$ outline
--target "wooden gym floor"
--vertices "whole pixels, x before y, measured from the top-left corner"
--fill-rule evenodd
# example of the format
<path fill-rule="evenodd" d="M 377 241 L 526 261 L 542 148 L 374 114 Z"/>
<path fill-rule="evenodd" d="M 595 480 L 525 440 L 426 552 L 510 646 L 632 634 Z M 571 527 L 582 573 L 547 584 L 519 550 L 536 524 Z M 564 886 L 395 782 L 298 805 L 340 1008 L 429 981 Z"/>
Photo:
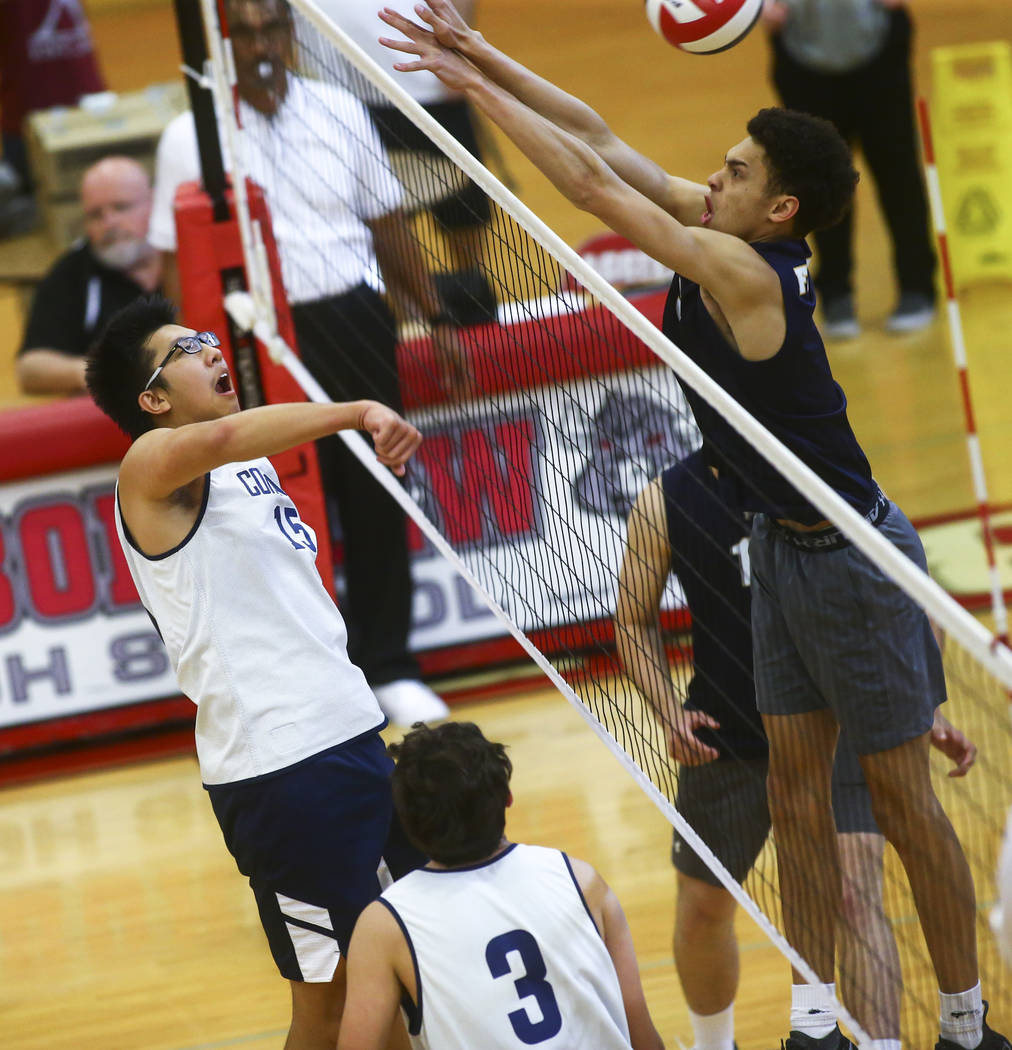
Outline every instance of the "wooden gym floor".
<path fill-rule="evenodd" d="M 9 789 L 0 794 L 0 1043 L 8 1050 L 207 1050 L 226 1046 L 254 1050 L 281 1046 L 288 1009 L 287 990 L 274 974 L 248 890 L 223 847 L 192 757 L 179 757 Z M 703 59 L 674 53 L 651 34 L 636 0 L 482 0 L 480 25 L 490 39 L 596 106 L 620 134 L 672 171 L 701 179 L 717 167 L 726 147 L 741 138 L 746 117 L 774 98 L 766 78 L 766 45 L 759 32 L 728 54 Z M 595 864 L 615 888 L 631 920 L 651 1009 L 668 1046 L 688 1045 L 691 1035 L 671 961 L 673 890 L 666 823 L 565 702 L 551 689 L 459 707 L 454 716 L 476 720 L 490 737 L 508 742 L 517 770 L 509 831 L 514 838 L 557 845 Z M 885 237 L 869 182 L 859 197 L 858 294 L 864 337 L 830 348 L 834 368 L 850 397 L 852 418 L 884 488 L 916 519 L 972 506 L 960 407 L 944 321 L 917 335 L 888 338 L 879 329 L 895 298 Z M 994 501 L 1012 503 L 1012 284 L 975 288 L 961 297 L 985 465 Z M 175 76 L 179 60 L 170 9 L 162 0 L 137 5 L 95 0 L 88 7 L 110 87 L 126 90 Z M 788 973 L 779 955 L 747 920 L 741 920 L 742 976 L 736 1027 L 741 1050 L 769 1048 L 785 1033 Z M 918 0 L 918 78 L 929 89 L 929 50 L 936 45 L 1012 38 L 1012 8 L 1006 0 Z M 596 221 L 573 210 L 509 146 L 499 144 L 524 200 L 574 245 L 597 230 Z M 14 390 L 12 360 L 20 335 L 21 296 L 12 284 L 0 286 L 0 408 L 26 403 Z M 992 1017 L 1010 1026 L 1010 1003 L 994 1003 Z M 41 250 L 36 241 L 15 248 L 28 256 Z"/>

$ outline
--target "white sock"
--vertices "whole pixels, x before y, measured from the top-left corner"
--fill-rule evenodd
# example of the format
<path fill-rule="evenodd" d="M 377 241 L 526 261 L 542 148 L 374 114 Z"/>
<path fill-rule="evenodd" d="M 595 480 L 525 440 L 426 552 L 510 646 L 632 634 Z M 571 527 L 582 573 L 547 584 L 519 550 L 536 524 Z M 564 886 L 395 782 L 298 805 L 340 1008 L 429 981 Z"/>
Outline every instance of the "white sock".
<path fill-rule="evenodd" d="M 939 992 L 940 1010 L 940 1033 L 942 1037 L 968 1050 L 972 1050 L 979 1045 L 983 1037 L 983 1007 L 980 981 L 974 987 L 960 993 L 950 994 Z"/>
<path fill-rule="evenodd" d="M 835 1001 L 835 982 L 818 985 L 792 985 L 790 1021 L 790 1030 L 803 1033 L 815 1039 L 820 1039 L 832 1032 L 837 1023 L 837 1007 Z"/>
<path fill-rule="evenodd" d="M 695 1050 L 734 1050 L 733 1021 L 734 1006 L 733 1001 L 728 1007 L 717 1013 L 709 1015 L 698 1014 L 689 1009 L 689 1016 L 693 1031 Z"/>
<path fill-rule="evenodd" d="M 860 1050 L 901 1050 L 901 1041 L 898 1039 L 875 1039 L 861 1044 Z"/>

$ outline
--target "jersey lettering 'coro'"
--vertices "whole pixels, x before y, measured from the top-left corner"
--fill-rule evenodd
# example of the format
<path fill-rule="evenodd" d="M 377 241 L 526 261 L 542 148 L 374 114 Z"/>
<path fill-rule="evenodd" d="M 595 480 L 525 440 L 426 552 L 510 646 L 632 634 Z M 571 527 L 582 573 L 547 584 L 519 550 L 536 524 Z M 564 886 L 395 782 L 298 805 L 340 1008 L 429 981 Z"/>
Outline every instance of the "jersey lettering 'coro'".
<path fill-rule="evenodd" d="M 248 468 L 237 472 L 235 476 L 247 491 L 253 496 L 276 494 L 288 497 L 277 481 L 256 468 Z"/>

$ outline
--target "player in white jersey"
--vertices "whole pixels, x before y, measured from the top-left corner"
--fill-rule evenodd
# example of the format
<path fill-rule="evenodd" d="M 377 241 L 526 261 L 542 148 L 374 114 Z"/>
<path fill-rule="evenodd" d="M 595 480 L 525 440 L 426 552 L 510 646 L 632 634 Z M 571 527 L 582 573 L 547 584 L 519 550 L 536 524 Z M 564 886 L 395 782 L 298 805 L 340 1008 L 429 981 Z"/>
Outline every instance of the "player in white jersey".
<path fill-rule="evenodd" d="M 275 962 L 292 987 L 293 1014 L 285 1050 L 333 1050 L 344 1000 L 344 954 L 359 911 L 380 892 L 377 869 L 384 860 L 394 874 L 404 873 L 424 859 L 403 838 L 393 812 L 389 779 L 392 765 L 377 731 L 386 723 L 362 673 L 347 657 L 345 626 L 315 569 L 316 537 L 282 489 L 267 456 L 348 428 L 368 431 L 379 460 L 399 474 L 420 442 L 420 433 L 397 413 L 375 402 L 277 404 L 241 411 L 216 335 L 177 325 L 172 304 L 155 296 L 139 300 L 115 316 L 88 357 L 87 384 L 97 404 L 134 439 L 120 466 L 117 490 L 117 529 L 139 594 L 160 633 L 181 688 L 197 705 L 196 736 L 201 775 L 229 848 L 252 887 Z"/>
<path fill-rule="evenodd" d="M 516 1050 L 534 1045 L 549 1050 L 660 1050 L 663 1045 L 647 1011 L 628 925 L 616 897 L 592 867 L 557 850 L 511 843 L 504 837 L 505 809 L 513 802 L 508 782 L 513 768 L 502 744 L 489 742 L 473 723 L 448 723 L 433 729 L 420 724 L 390 751 L 397 760 L 393 780 L 394 804 L 408 837 L 431 860 L 390 887 L 364 911 L 355 929 L 349 956 L 348 1001 L 337 1050 L 380 1050 L 402 1005 L 415 1050 Z"/>

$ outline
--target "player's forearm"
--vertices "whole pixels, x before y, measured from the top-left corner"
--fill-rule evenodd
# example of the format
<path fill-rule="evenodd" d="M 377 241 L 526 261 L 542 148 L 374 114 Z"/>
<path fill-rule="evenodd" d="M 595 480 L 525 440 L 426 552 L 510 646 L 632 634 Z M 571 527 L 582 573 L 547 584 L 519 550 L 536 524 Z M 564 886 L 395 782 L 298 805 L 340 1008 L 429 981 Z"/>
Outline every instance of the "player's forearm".
<path fill-rule="evenodd" d="M 23 393 L 35 395 L 77 395 L 85 392 L 85 359 L 48 348 L 29 349 L 17 359 L 16 370 L 19 387 Z"/>
<path fill-rule="evenodd" d="M 533 111 L 597 149 L 606 146 L 614 137 L 607 124 L 592 107 L 532 71 L 488 43 L 481 34 L 474 32 L 468 36 L 466 46 L 461 51 L 487 78 L 508 92 Z"/>
<path fill-rule="evenodd" d="M 539 114 L 508 92 L 484 77 L 477 78 L 466 89 L 467 97 L 483 114 L 493 121 L 572 203 L 583 210 L 594 212 L 601 188 L 617 177 L 596 152 L 582 140 Z"/>
<path fill-rule="evenodd" d="M 131 451 L 138 484 L 150 498 L 163 498 L 185 484 L 222 465 L 274 455 L 341 430 L 360 427 L 363 413 L 373 402 L 358 401 L 337 404 L 297 403 L 262 406 L 211 421 L 190 424 L 168 431 L 156 431 L 150 439 L 145 434 Z"/>
<path fill-rule="evenodd" d="M 616 642 L 619 655 L 625 670 L 662 723 L 672 725 L 682 707 L 670 675 L 670 667 L 659 629 L 655 626 L 619 618 L 615 622 Z"/>
<path fill-rule="evenodd" d="M 486 77 L 533 111 L 590 147 L 618 177 L 687 224 L 695 224 L 702 212 L 705 187 L 680 179 L 673 179 L 657 164 L 615 135 L 600 115 L 589 105 L 558 87 L 491 46 L 478 34 L 471 34 L 478 38 L 473 55 L 469 49 L 463 52 Z"/>
<path fill-rule="evenodd" d="M 217 448 L 221 464 L 277 454 L 302 444 L 328 436 L 342 430 L 363 428 L 362 416 L 373 401 L 357 401 L 324 404 L 303 402 L 261 406 L 229 416 L 210 425 L 220 428 L 219 432 L 212 440 Z"/>
<path fill-rule="evenodd" d="M 374 247 L 378 263 L 385 280 L 389 285 L 402 289 L 413 303 L 421 316 L 428 319 L 442 312 L 442 308 L 435 284 L 419 245 L 409 229 L 402 213 L 393 213 L 371 223 Z"/>

